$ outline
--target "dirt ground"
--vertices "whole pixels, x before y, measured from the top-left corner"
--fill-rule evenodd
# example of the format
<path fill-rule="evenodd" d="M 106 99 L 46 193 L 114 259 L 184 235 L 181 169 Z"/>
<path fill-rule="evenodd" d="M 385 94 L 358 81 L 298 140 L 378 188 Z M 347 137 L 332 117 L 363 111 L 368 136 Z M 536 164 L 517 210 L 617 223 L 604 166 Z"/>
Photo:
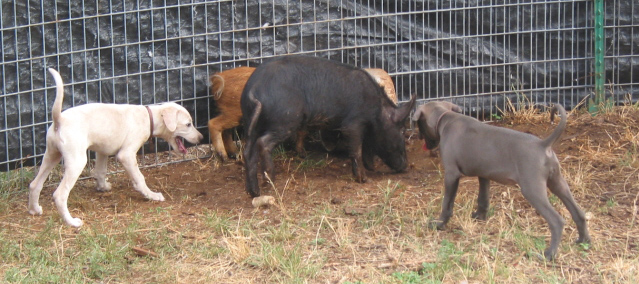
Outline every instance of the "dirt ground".
<path fill-rule="evenodd" d="M 639 255 L 639 231 L 636 225 L 637 206 L 639 194 L 639 111 L 631 106 L 593 117 L 586 113 L 571 113 L 567 129 L 554 147 L 577 202 L 587 214 L 593 243 L 590 249 L 580 253 L 578 247 L 573 243 L 577 236 L 575 225 L 561 202 L 553 201 L 555 207 L 567 221 L 556 264 L 531 268 L 555 270 L 558 275 L 570 275 L 570 282 L 607 282 L 604 271 L 592 267 L 604 263 L 614 263 L 620 259 Z M 298 220 L 315 217 L 319 208 L 330 208 L 345 218 L 357 219 L 371 212 L 380 202 L 383 191 L 379 189 L 391 183 L 399 183 L 397 190 L 392 191 L 393 209 L 400 212 L 409 212 L 428 208 L 425 219 L 437 217 L 443 186 L 443 172 L 437 152 L 425 152 L 415 132 L 406 131 L 409 167 L 405 173 L 394 173 L 380 161 L 376 160 L 376 171 L 368 173 L 368 183 L 356 183 L 351 176 L 350 161 L 344 154 L 324 152 L 317 143 L 308 142 L 308 157 L 301 158 L 292 151 L 281 149 L 275 154 L 277 176 L 274 186 L 261 184 L 262 195 L 275 196 L 279 206 L 259 211 L 267 224 L 276 225 L 285 219 Z M 94 182 L 88 179 L 79 181 L 72 192 L 69 207 L 88 224 L 106 222 L 112 215 L 152 211 L 160 205 L 176 218 L 174 227 L 178 230 L 206 209 L 230 216 L 254 211 L 250 198 L 244 189 L 244 170 L 242 164 L 236 161 L 221 162 L 213 157 L 142 170 L 149 187 L 162 192 L 167 200 L 162 203 L 148 201 L 131 189 L 130 181 L 122 172 L 109 177 L 114 190 L 103 193 L 94 191 Z M 463 239 L 467 234 L 476 237 L 485 234 L 486 242 L 498 247 L 509 263 L 515 266 L 528 259 L 525 248 L 509 242 L 499 243 L 499 234 L 503 227 L 495 221 L 499 215 L 527 220 L 540 229 L 534 233 L 548 244 L 550 234 L 542 217 L 535 212 L 516 187 L 493 183 L 491 189 L 491 214 L 487 222 L 467 221 L 477 223 L 469 226 L 459 207 L 467 205 L 474 206 L 478 184 L 475 178 L 463 178 L 461 184 L 455 214 L 445 231 L 436 233 L 438 238 L 454 241 Z M 544 114 L 532 116 L 507 117 L 492 124 L 546 137 L 556 125 L 548 123 L 548 115 Z M 348 253 L 328 253 L 320 272 L 319 282 L 344 282 L 340 275 L 351 275 L 340 269 L 341 264 L 354 268 Z M 54 188 L 50 185 L 44 189 L 41 199 L 46 213 L 57 215 L 49 199 Z M 399 264 L 404 269 L 419 271 L 419 265 L 412 262 L 428 261 L 407 252 L 413 259 L 402 258 Z M 403 232 L 428 237 L 435 233 Z M 366 279 L 371 276 L 360 276 L 355 279 Z M 81 201 L 88 198 L 93 202 Z M 367 250 L 366 246 L 356 249 Z"/>
<path fill-rule="evenodd" d="M 394 173 L 377 158 L 375 172 L 367 172 L 368 182 L 363 184 L 354 182 L 351 173 L 351 164 L 346 154 L 341 152 L 331 153 L 325 152 L 319 142 L 307 141 L 307 157 L 301 158 L 288 145 L 284 145 L 273 154 L 276 162 L 276 188 L 289 187 L 288 191 L 281 198 L 284 203 L 306 204 L 310 207 L 326 202 L 342 204 L 344 200 L 358 200 L 356 188 L 374 192 L 379 184 L 388 180 L 399 181 L 406 186 L 402 189 L 429 198 L 439 198 L 440 192 L 425 192 L 424 187 L 443 187 L 441 176 L 443 172 L 437 150 L 428 153 L 422 148 L 423 140 L 419 140 L 416 132 L 409 130 L 406 134 L 407 155 L 409 159 L 409 169 L 402 173 Z M 572 116 L 569 125 L 554 149 L 565 167 L 570 167 L 573 160 L 587 159 L 590 154 L 600 152 L 604 159 L 593 159 L 591 172 L 604 172 L 601 178 L 593 179 L 594 184 L 582 186 L 589 187 L 589 191 L 598 194 L 584 196 L 577 191 L 573 193 L 585 211 L 589 212 L 613 199 L 619 206 L 607 214 L 617 216 L 622 226 L 633 216 L 638 191 L 637 176 L 624 176 L 624 172 L 635 172 L 639 166 L 638 151 L 632 143 L 639 141 L 639 110 L 625 113 L 615 113 L 594 117 L 584 113 Z M 253 209 L 250 196 L 244 190 L 244 169 L 242 163 L 232 160 L 224 163 L 214 158 L 178 163 L 155 168 L 146 169 L 144 173 L 150 188 L 161 188 L 169 202 L 186 197 L 192 202 L 179 209 L 186 212 L 200 208 L 225 211 L 233 211 L 243 209 Z M 497 126 L 510 128 L 543 138 L 550 134 L 556 125 L 547 122 L 547 115 L 533 118 L 506 119 L 489 123 Z M 121 190 L 115 200 L 109 197 L 114 193 L 99 194 L 109 198 L 106 202 L 121 203 L 117 198 L 131 198 L 145 200 L 134 192 Z M 476 195 L 475 178 L 464 178 L 461 187 L 460 191 L 470 191 Z M 130 187 L 128 179 L 110 178 L 114 188 L 126 188 Z M 271 185 L 262 182 L 261 195 L 276 195 Z M 492 198 L 498 198 L 501 194 L 499 185 L 493 183 Z M 520 194 L 512 196 L 525 207 L 531 208 Z M 157 205 L 149 202 L 140 202 L 140 207 Z M 615 153 L 628 160 L 620 161 Z M 573 227 L 573 223 L 567 222 L 567 227 Z M 606 175 L 605 172 L 622 174 Z M 623 137 L 634 134 L 634 137 Z"/>

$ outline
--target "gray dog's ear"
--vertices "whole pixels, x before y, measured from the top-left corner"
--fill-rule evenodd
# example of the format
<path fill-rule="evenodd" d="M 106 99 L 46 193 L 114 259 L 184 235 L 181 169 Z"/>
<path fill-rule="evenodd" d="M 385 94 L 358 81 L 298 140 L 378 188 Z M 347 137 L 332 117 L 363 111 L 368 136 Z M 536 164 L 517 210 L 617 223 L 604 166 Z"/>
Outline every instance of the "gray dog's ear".
<path fill-rule="evenodd" d="M 453 105 L 452 110 L 453 111 L 458 113 L 462 113 L 462 109 L 457 105 Z"/>
<path fill-rule="evenodd" d="M 419 120 L 423 114 L 423 109 L 420 107 L 418 107 L 415 112 L 412 118 L 412 121 L 417 122 L 415 121 L 419 121 Z"/>

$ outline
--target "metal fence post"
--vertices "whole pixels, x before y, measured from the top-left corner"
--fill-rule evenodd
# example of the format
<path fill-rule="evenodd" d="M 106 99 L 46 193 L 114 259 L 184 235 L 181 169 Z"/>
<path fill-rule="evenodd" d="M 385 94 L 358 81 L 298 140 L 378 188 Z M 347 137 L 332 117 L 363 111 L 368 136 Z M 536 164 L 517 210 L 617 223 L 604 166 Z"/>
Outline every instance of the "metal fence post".
<path fill-rule="evenodd" d="M 593 115 L 608 107 L 611 107 L 613 102 L 610 100 L 605 100 L 605 92 L 604 88 L 605 78 L 604 51 L 605 44 L 604 29 L 604 0 L 595 0 L 594 3 L 594 49 L 594 59 L 595 79 L 594 100 L 590 100 L 588 108 L 589 112 Z"/>

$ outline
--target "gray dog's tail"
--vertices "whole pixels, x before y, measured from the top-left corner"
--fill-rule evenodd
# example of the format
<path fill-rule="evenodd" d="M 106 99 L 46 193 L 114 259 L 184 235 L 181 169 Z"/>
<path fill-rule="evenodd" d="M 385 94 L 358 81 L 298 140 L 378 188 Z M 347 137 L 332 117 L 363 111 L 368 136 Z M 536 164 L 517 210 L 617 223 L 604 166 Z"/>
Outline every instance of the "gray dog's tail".
<path fill-rule="evenodd" d="M 54 78 L 56 85 L 56 95 L 52 109 L 52 117 L 55 131 L 57 132 L 61 125 L 61 113 L 64 94 L 64 84 L 62 79 L 60 75 L 56 70 L 52 68 L 48 68 L 48 70 Z"/>
<path fill-rule="evenodd" d="M 552 122 L 556 113 L 559 112 L 561 119 L 559 124 L 549 136 L 542 141 L 542 145 L 546 148 L 551 147 L 559 138 L 565 129 L 567 122 L 567 117 L 565 109 L 559 104 L 555 104 L 553 108 L 551 109 L 550 114 L 550 121 Z"/>
<path fill-rule="evenodd" d="M 249 91 L 248 97 L 252 103 L 253 102 L 255 104 L 255 108 L 249 124 L 248 127 L 247 133 L 250 138 L 256 126 L 257 120 L 261 114 L 262 106 L 261 102 L 255 98 L 253 92 Z"/>

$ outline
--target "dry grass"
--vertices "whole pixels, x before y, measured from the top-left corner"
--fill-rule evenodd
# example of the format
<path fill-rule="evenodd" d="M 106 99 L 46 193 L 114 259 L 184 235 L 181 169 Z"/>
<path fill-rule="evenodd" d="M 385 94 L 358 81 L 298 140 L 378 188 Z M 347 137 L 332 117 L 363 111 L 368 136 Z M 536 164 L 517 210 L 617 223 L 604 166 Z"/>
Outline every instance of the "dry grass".
<path fill-rule="evenodd" d="M 99 196 L 86 189 L 85 195 L 73 194 L 69 202 L 72 213 L 89 221 L 80 230 L 64 226 L 44 194 L 45 216 L 33 217 L 26 213 L 26 185 L 33 175 L 23 173 L 24 179 L 2 178 L 0 215 L 0 282 L 16 283 L 301 283 L 639 283 L 639 230 L 637 223 L 639 192 L 639 109 L 626 105 L 595 117 L 578 111 L 571 112 L 567 131 L 556 148 L 564 173 L 578 202 L 588 213 L 593 244 L 586 246 L 574 245 L 577 233 L 569 214 L 556 198 L 550 199 L 567 221 L 557 260 L 553 262 L 540 261 L 536 256 L 543 250 L 550 236 L 547 225 L 523 198 L 517 188 L 493 184 L 489 217 L 484 223 L 472 219 L 478 185 L 475 178 L 462 179 L 453 217 L 445 231 L 427 229 L 428 222 L 439 214 L 442 186 L 441 171 L 437 159 L 429 159 L 416 166 L 432 168 L 417 175 L 391 175 L 371 179 L 367 185 L 350 182 L 348 160 L 328 156 L 323 164 L 313 160 L 300 162 L 285 155 L 278 161 L 279 181 L 265 186 L 278 202 L 270 208 L 250 209 L 239 206 L 230 210 L 211 209 L 198 203 L 199 193 L 186 188 L 237 178 L 232 176 L 215 179 L 209 174 L 229 166 L 214 160 L 196 160 L 183 164 L 192 170 L 172 174 L 181 180 L 144 170 L 146 175 L 155 177 L 156 187 L 173 201 L 162 203 L 148 202 L 118 190 Z M 500 124 L 543 136 L 553 131 L 547 113 L 529 109 L 511 112 Z M 310 174 L 330 166 L 341 168 L 345 174 L 324 184 Z M 349 187 L 340 199 L 322 198 L 338 191 L 337 182 Z M 92 187 L 92 180 L 81 180 L 77 187 Z M 152 172 L 173 171 L 176 166 L 165 166 Z M 113 204 L 103 206 L 105 200 L 120 200 Z"/>

